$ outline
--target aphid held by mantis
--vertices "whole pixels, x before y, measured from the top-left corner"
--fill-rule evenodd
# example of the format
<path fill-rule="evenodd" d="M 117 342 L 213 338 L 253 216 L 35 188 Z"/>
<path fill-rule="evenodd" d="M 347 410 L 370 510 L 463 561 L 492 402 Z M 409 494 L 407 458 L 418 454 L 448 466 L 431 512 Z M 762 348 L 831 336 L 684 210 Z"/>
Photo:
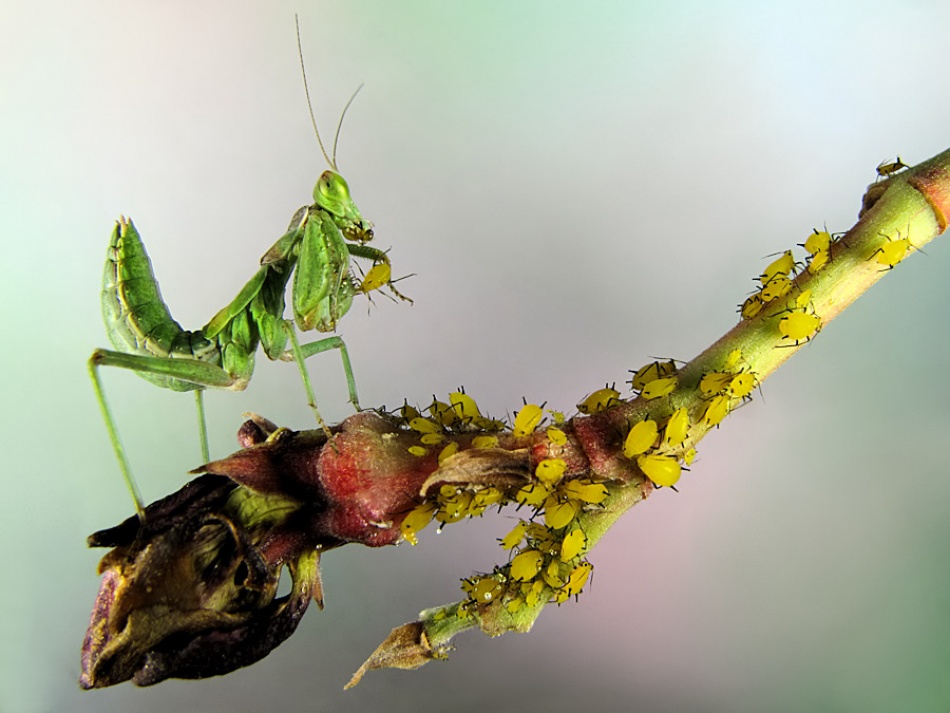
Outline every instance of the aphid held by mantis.
<path fill-rule="evenodd" d="M 262 256 L 260 267 L 235 298 L 198 331 L 184 330 L 172 317 L 162 297 L 141 237 L 131 221 L 121 217 L 112 232 L 103 279 L 102 310 L 113 350 L 97 349 L 87 362 L 99 405 L 121 470 L 141 518 L 145 512 L 98 375 L 100 365 L 129 369 L 154 384 L 174 391 L 195 391 L 202 455 L 206 462 L 210 460 L 202 394 L 207 387 L 243 391 L 252 376 L 255 352 L 260 345 L 268 358 L 297 362 L 309 403 L 320 425 L 330 433 L 317 408 L 304 359 L 333 348 L 340 351 L 351 403 L 359 410 L 355 381 L 345 344 L 338 335 L 300 345 L 292 321 L 284 319 L 285 290 L 293 273 L 292 299 L 295 322 L 301 331 L 332 332 L 351 306 L 354 295 L 387 286 L 396 296 L 406 300 L 393 286 L 387 273 L 373 268 L 390 263 L 386 253 L 365 244 L 373 238 L 373 224 L 364 219 L 350 195 L 348 184 L 337 170 L 336 149 L 341 124 L 355 93 L 343 110 L 334 142 L 332 160 L 325 150 L 311 108 L 310 112 L 320 149 L 330 168 L 319 177 L 313 192 L 314 203 L 297 211 L 284 235 Z M 367 259 L 374 265 L 361 283 L 351 269 L 351 258 Z M 309 97 L 298 28 L 298 45 L 308 106 Z"/>

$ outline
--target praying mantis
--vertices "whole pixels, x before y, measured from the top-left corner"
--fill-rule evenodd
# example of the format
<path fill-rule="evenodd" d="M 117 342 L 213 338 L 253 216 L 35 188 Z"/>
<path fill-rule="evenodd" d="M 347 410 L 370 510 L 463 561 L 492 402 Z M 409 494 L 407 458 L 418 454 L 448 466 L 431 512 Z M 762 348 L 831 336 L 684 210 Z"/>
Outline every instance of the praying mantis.
<path fill-rule="evenodd" d="M 208 388 L 244 391 L 253 373 L 255 353 L 260 345 L 268 359 L 297 362 L 310 407 L 329 437 L 330 432 L 318 409 L 304 359 L 335 348 L 341 355 L 351 404 L 360 410 L 352 368 L 344 341 L 336 335 L 301 345 L 293 323 L 302 331 L 332 332 L 349 309 L 356 294 L 368 294 L 385 286 L 399 298 L 411 302 L 392 285 L 389 255 L 366 244 L 373 238 L 373 225 L 362 217 L 336 164 L 336 146 L 343 117 L 355 97 L 355 92 L 342 112 L 330 159 L 323 145 L 311 107 L 311 117 L 321 152 L 330 166 L 315 183 L 312 204 L 298 209 L 286 231 L 261 258 L 260 266 L 236 297 L 199 330 L 185 330 L 173 318 L 163 299 L 142 239 L 131 220 L 119 217 L 109 243 L 101 293 L 103 317 L 114 350 L 96 349 L 87 363 L 94 389 L 122 474 L 141 520 L 145 511 L 102 386 L 98 367 L 107 366 L 131 370 L 155 385 L 177 391 L 195 391 L 202 454 L 205 462 L 210 461 L 202 392 Z M 373 262 L 361 281 L 351 269 L 351 257 Z M 293 321 L 284 318 L 285 293 L 292 274 Z M 310 103 L 305 70 L 303 76 L 309 107 Z"/>

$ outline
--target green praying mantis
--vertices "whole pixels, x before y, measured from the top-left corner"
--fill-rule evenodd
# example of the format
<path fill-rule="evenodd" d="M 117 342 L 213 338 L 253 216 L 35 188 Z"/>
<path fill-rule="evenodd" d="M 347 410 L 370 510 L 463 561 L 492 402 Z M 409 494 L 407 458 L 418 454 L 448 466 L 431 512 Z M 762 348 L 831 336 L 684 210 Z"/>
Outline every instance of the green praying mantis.
<path fill-rule="evenodd" d="M 144 508 L 103 389 L 98 367 L 109 366 L 131 370 L 155 385 L 177 391 L 195 391 L 202 455 L 206 462 L 210 461 L 202 392 L 208 388 L 244 391 L 253 373 L 255 353 L 260 345 L 269 359 L 297 362 L 309 403 L 321 427 L 330 432 L 318 409 L 304 359 L 335 348 L 341 355 L 351 404 L 360 410 L 349 354 L 342 339 L 334 335 L 301 345 L 292 321 L 284 318 L 286 288 L 293 273 L 292 302 L 295 323 L 301 331 L 332 332 L 349 309 L 356 294 L 368 294 L 385 286 L 400 299 L 412 302 L 393 286 L 388 254 L 365 244 L 373 238 L 373 224 L 363 218 L 336 166 L 336 146 L 343 117 L 355 97 L 355 92 L 343 110 L 334 142 L 332 159 L 327 155 L 311 109 L 311 117 L 321 151 L 331 169 L 320 175 L 313 192 L 314 203 L 297 210 L 286 231 L 262 257 L 259 268 L 236 297 L 199 330 L 184 330 L 171 315 L 162 297 L 142 240 L 132 221 L 120 217 L 113 231 L 108 250 L 101 295 L 104 321 L 114 350 L 97 349 L 87 361 L 95 392 L 123 477 L 142 519 Z M 351 268 L 351 257 L 372 261 L 372 266 L 360 280 Z M 310 102 L 304 69 L 304 85 Z"/>

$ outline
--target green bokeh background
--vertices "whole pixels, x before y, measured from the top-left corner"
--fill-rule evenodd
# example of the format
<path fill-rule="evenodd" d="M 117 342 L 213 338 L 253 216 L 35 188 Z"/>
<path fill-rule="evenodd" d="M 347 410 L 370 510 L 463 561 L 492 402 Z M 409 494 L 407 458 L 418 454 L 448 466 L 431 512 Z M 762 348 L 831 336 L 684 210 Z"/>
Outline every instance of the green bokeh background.
<path fill-rule="evenodd" d="M 661 491 L 621 522 L 592 555 L 596 576 L 579 603 L 547 610 L 529 636 L 462 636 L 452 657 L 414 673 L 378 671 L 345 695 L 341 686 L 392 627 L 459 595 L 458 579 L 503 559 L 493 539 L 511 526 L 508 516 L 424 533 L 419 548 L 347 548 L 324 558 L 327 610 L 308 613 L 295 636 L 260 664 L 221 679 L 80 693 L 78 650 L 98 583 L 85 536 L 131 512 L 86 374 L 86 358 L 105 341 L 97 303 L 101 266 L 111 225 L 120 213 L 133 216 L 147 242 L 166 299 L 182 324 L 197 328 L 237 292 L 323 170 L 303 99 L 292 19 L 298 11 L 315 108 L 328 136 L 352 89 L 366 82 L 343 127 L 338 163 L 400 273 L 417 273 L 399 286 L 417 301 L 412 308 L 379 299 L 369 315 L 360 301 L 343 324 L 364 405 L 423 403 L 462 384 L 493 415 L 513 411 L 526 399 L 569 410 L 579 398 L 657 355 L 690 359 L 730 326 L 766 255 L 800 243 L 816 225 L 843 231 L 855 220 L 861 194 L 881 159 L 924 160 L 950 146 L 948 3 L 730 3 L 396 2 L 348 0 L 312 2 L 65 2 L 0 4 L 0 229 L 3 241 L 3 431 L 6 437 L 0 521 L 7 554 L 0 597 L 0 711 L 579 711 L 946 711 L 950 706 L 950 481 L 947 465 L 949 251 L 941 239 L 889 275 L 765 384 L 762 395 L 706 440 L 679 493 Z M 175 489 L 199 461 L 191 400 L 117 371 L 104 376 L 136 472 L 149 500 Z M 213 453 L 231 452 L 242 411 L 256 411 L 290 427 L 312 426 L 294 368 L 262 361 L 248 392 L 208 396 Z M 315 358 L 318 399 L 331 422 L 350 413 L 338 360 Z"/>

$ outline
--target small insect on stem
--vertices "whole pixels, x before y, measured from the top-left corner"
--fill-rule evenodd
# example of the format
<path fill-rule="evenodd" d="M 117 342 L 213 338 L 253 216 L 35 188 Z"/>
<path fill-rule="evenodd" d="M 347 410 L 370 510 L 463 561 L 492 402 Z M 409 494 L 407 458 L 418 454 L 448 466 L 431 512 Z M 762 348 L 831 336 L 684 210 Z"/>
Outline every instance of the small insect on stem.
<path fill-rule="evenodd" d="M 782 335 L 782 343 L 776 346 L 785 347 L 792 347 L 811 340 L 821 329 L 823 325 L 821 320 L 815 312 L 811 302 L 811 290 L 804 290 L 796 299 L 796 307 L 787 311 L 787 315 L 780 320 L 778 324 L 779 331 Z"/>
<path fill-rule="evenodd" d="M 348 184 L 337 171 L 336 150 L 344 116 L 358 92 L 354 92 L 344 108 L 334 138 L 332 157 L 326 151 L 316 124 L 306 79 L 298 20 L 297 40 L 308 107 L 320 150 L 331 169 L 323 172 L 312 191 L 313 203 L 296 211 L 285 233 L 265 252 L 255 273 L 234 299 L 197 330 L 184 330 L 173 318 L 163 300 L 143 241 L 132 221 L 121 216 L 115 225 L 108 248 L 101 295 L 104 322 L 114 350 L 96 349 L 88 363 L 93 385 L 119 466 L 141 518 L 145 517 L 142 502 L 101 384 L 99 366 L 129 369 L 155 385 L 177 391 L 195 391 L 202 457 L 210 461 L 202 395 L 206 388 L 245 390 L 253 373 L 255 353 L 260 345 L 269 359 L 296 362 L 309 404 L 320 426 L 333 437 L 317 406 L 305 360 L 324 351 L 336 350 L 340 353 L 351 404 L 360 410 L 351 364 L 344 340 L 335 335 L 301 344 L 296 331 L 334 332 L 356 296 L 386 287 L 401 299 L 408 300 L 393 287 L 389 257 L 384 251 L 365 244 L 374 239 L 373 224 L 364 218 L 351 197 Z M 353 266 L 358 258 L 373 263 L 364 280 L 357 279 Z M 291 280 L 293 320 L 285 319 L 285 295 Z"/>
<path fill-rule="evenodd" d="M 886 178 L 901 170 L 910 167 L 906 164 L 904 164 L 899 156 L 897 156 L 895 161 L 893 162 L 882 161 L 876 168 L 876 172 L 879 180 Z"/>
<path fill-rule="evenodd" d="M 907 237 L 901 238 L 900 230 L 897 233 L 897 239 L 883 233 L 879 233 L 888 240 L 887 242 L 873 253 L 871 257 L 876 258 L 876 262 L 881 265 L 886 269 L 892 269 L 905 258 L 910 251 L 915 251 L 920 250 L 911 243 L 908 230 Z"/>

